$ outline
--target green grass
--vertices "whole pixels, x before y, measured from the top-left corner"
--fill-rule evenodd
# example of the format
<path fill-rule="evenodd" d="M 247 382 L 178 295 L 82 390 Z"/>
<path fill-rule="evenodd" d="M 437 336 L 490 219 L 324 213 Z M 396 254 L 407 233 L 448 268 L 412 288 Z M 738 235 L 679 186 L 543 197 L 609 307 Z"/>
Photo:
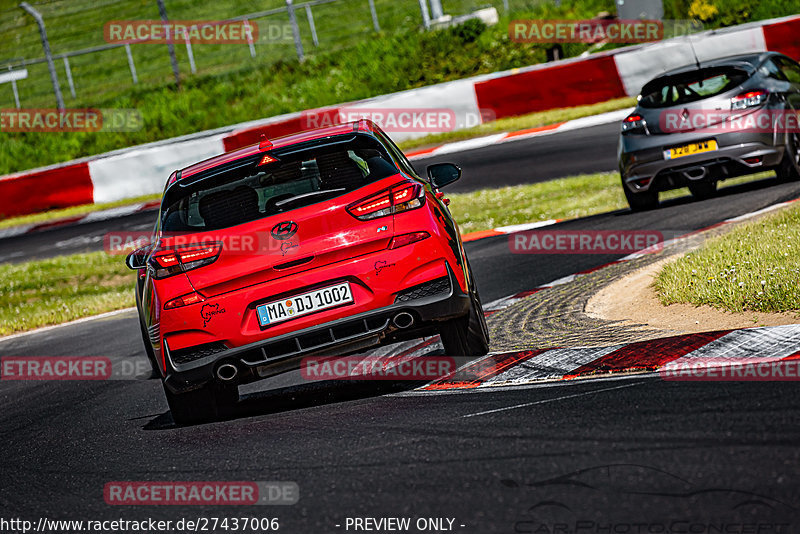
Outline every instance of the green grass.
<path fill-rule="evenodd" d="M 565 0 L 558 5 L 542 0 L 510 0 L 510 12 L 503 11 L 503 0 L 488 0 L 500 12 L 499 24 L 480 32 L 473 26 L 427 32 L 419 32 L 420 20 L 417 2 L 375 1 L 382 31 L 375 34 L 364 0 L 343 0 L 314 8 L 320 46 L 312 45 L 309 24 L 302 9 L 297 13 L 307 61 L 298 63 L 292 42 L 257 42 L 257 57 L 251 58 L 247 45 L 195 45 L 193 49 L 198 72 L 190 75 L 186 46 L 175 45 L 182 77 L 181 89 L 174 87 L 165 45 L 144 43 L 131 46 L 140 81 L 133 86 L 122 48 L 71 59 L 71 69 L 75 79 L 76 97 L 70 97 L 63 61 L 55 61 L 67 107 L 120 108 L 140 110 L 144 128 L 135 132 L 14 133 L 0 132 L 0 175 L 208 129 L 285 113 L 365 98 L 491 72 L 544 62 L 546 45 L 510 42 L 506 26 L 511 19 L 585 19 L 616 8 L 612 0 Z M 56 54 L 104 44 L 102 28 L 106 21 L 159 18 L 154 0 L 54 0 L 36 3 L 47 24 L 51 47 Z M 0 0 L 0 65 L 43 55 L 34 20 L 19 8 L 17 0 Z M 283 6 L 283 0 L 223 0 L 201 3 L 190 0 L 166 0 L 167 11 L 173 20 L 217 19 Z M 53 107 L 54 99 L 45 64 L 28 65 L 29 78 L 18 84 L 23 108 Z M 750 20 L 796 13 L 798 0 L 786 0 L 739 12 L 737 16 Z M 448 13 L 460 15 L 488 4 L 474 0 L 448 0 L 444 6 Z M 668 4 L 670 18 L 687 19 L 688 1 Z M 10 85 L 0 86 L 0 109 L 14 106 Z M 586 44 L 570 43 L 563 45 L 565 57 L 572 57 L 588 49 Z M 257 21 L 263 36 L 268 24 L 287 22 L 284 13 Z M 708 22 L 712 26 L 728 24 L 728 17 Z M 512 126 L 489 126 L 486 131 Z"/>
<path fill-rule="evenodd" d="M 135 282 L 134 274 L 124 265 L 124 257 L 107 255 L 104 251 L 15 264 L 0 264 L 0 336 L 48 325 L 56 324 L 134 305 L 133 287 Z"/>
<path fill-rule="evenodd" d="M 628 208 L 621 184 L 620 176 L 616 171 L 575 176 L 538 183 L 482 190 L 470 193 L 446 195 L 452 200 L 450 208 L 463 233 L 485 230 L 498 227 L 554 219 L 571 219 Z M 660 201 L 682 197 L 689 194 L 687 187 L 660 193 Z M 748 177 L 737 178 L 729 181 L 734 185 L 768 176 L 772 173 L 762 173 Z"/>
<path fill-rule="evenodd" d="M 400 148 L 407 150 L 414 148 L 448 142 L 469 139 L 501 132 L 509 132 L 555 124 L 566 121 L 618 110 L 635 106 L 636 102 L 635 98 L 626 97 L 590 105 L 560 108 L 501 119 L 470 128 L 412 139 L 399 143 Z"/>
<path fill-rule="evenodd" d="M 754 311 L 759 312 L 775 312 L 800 311 L 800 265 L 797 260 L 800 253 L 800 206 L 795 206 L 754 222 L 737 227 L 728 234 L 712 239 L 701 248 L 666 265 L 656 278 L 655 287 L 662 304 L 683 303 L 706 305 L 732 312 Z"/>
<path fill-rule="evenodd" d="M 551 219 L 575 218 L 622 208 L 627 205 L 621 188 L 619 175 L 615 173 L 596 173 L 526 185 L 512 186 L 460 194 L 447 194 L 451 200 L 450 209 L 463 234 L 497 227 Z"/>
<path fill-rule="evenodd" d="M 198 76 L 227 74 L 247 65 L 269 70 L 275 62 L 296 62 L 297 56 L 292 38 L 275 40 L 267 39 L 271 29 L 282 29 L 288 22 L 284 0 L 219 0 L 203 3 L 190 0 L 165 0 L 165 6 L 171 20 L 215 20 L 278 8 L 280 13 L 250 20 L 259 27 L 259 38 L 255 43 L 256 56 L 252 57 L 246 44 L 194 44 L 193 50 Z M 367 4 L 362 0 L 339 0 L 331 4 L 312 6 L 319 46 L 314 46 L 306 12 L 301 8 L 296 13 L 304 51 L 307 56 L 319 56 L 385 37 L 415 33 L 417 42 L 427 37 L 417 34 L 422 22 L 417 2 L 374 1 L 381 32 L 375 33 Z M 159 19 L 156 1 L 128 0 L 50 0 L 34 3 L 46 22 L 51 48 L 55 54 L 105 45 L 103 26 L 107 20 Z M 132 84 L 125 51 L 119 48 L 71 58 L 71 68 L 75 81 L 77 98 L 72 99 L 67 86 L 65 68 L 60 58 L 56 65 L 67 104 L 98 98 L 103 100 L 125 94 Z M 540 0 L 509 0 L 511 13 L 504 13 L 502 0 L 446 0 L 444 7 L 448 13 L 456 15 L 492 5 L 503 15 L 516 17 L 559 18 L 586 18 L 614 8 L 610 0 L 566 0 L 561 8 Z M 32 18 L 20 9 L 17 0 L 0 0 L 0 59 L 2 63 L 37 58 L 43 56 L 37 28 Z M 139 42 L 130 46 L 141 86 L 155 86 L 171 82 L 172 75 L 166 45 Z M 19 85 L 23 105 L 30 107 L 52 104 L 53 96 L 48 72 L 44 64 L 28 65 L 29 79 Z M 180 70 L 184 78 L 191 78 L 187 48 L 178 43 L 175 48 Z M 9 91 L 0 91 L 0 107 L 13 102 Z M 426 59 L 418 55 L 419 62 L 424 66 Z M 381 64 L 386 58 L 373 58 Z M 585 47 L 568 51 L 573 54 Z"/>
<path fill-rule="evenodd" d="M 539 220 L 573 218 L 628 207 L 620 186 L 619 173 L 597 173 L 566 178 L 535 184 L 489 189 L 469 193 L 448 195 L 452 200 L 451 209 L 464 233 Z M 78 206 L 35 214 L 0 220 L 0 228 L 51 221 L 110 208 L 159 199 L 160 195 L 150 195 L 101 204 Z M 685 195 L 687 190 L 676 190 L 661 194 L 661 200 Z"/>
<path fill-rule="evenodd" d="M 132 89 L 124 95 L 92 105 L 104 108 L 133 108 L 141 111 L 143 128 L 137 132 L 0 133 L 0 174 L 41 166 L 130 146 L 280 114 L 355 100 L 542 61 L 544 57 L 544 49 L 520 45 L 498 46 L 502 40 L 495 27 L 482 33 L 475 41 L 465 42 L 451 32 L 437 32 L 427 39 L 415 32 L 366 41 L 340 52 L 311 57 L 302 64 L 292 61 L 279 62 L 268 68 L 243 64 L 240 70 L 218 75 L 197 76 L 187 80 L 179 92 L 169 85 Z M 450 57 L 457 58 L 451 65 Z"/>

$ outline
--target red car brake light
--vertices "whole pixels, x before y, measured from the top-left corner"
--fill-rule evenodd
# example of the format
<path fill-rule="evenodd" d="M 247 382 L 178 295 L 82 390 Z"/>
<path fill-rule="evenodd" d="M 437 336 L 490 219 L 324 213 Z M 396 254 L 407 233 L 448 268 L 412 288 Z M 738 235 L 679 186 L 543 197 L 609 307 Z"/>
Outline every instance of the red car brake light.
<path fill-rule="evenodd" d="M 201 295 L 196 292 L 193 292 L 188 294 L 172 299 L 168 301 L 164 304 L 164 309 L 167 310 L 176 308 L 205 301 L 205 300 Z"/>
<path fill-rule="evenodd" d="M 403 203 L 407 202 L 414 198 L 415 198 L 415 193 L 419 191 L 419 186 L 415 184 L 412 184 L 399 190 L 393 190 L 392 192 L 393 204 L 397 205 Z"/>
<path fill-rule="evenodd" d="M 424 204 L 424 189 L 418 184 L 405 182 L 397 185 L 388 190 L 359 201 L 347 207 L 347 211 L 359 220 L 369 220 L 420 207 Z"/>
<path fill-rule="evenodd" d="M 768 94 L 767 90 L 755 90 L 739 94 L 731 99 L 731 110 L 741 110 L 759 106 L 767 100 Z"/>
<path fill-rule="evenodd" d="M 370 198 L 356 205 L 352 205 L 347 208 L 348 212 L 357 218 L 365 220 L 391 214 L 391 197 L 389 193 L 379 196 Z"/>
<path fill-rule="evenodd" d="M 222 249 L 222 243 L 211 243 L 209 244 L 193 244 L 181 246 L 173 248 L 161 249 L 154 252 L 150 259 L 151 263 L 155 269 L 155 278 L 163 278 L 210 264 L 216 261 Z"/>

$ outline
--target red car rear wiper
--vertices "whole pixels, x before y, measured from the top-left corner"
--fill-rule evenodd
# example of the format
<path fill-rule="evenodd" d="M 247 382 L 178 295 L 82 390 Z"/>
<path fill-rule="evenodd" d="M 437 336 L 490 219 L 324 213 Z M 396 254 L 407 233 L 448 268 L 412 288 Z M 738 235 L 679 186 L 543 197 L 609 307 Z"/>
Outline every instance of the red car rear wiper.
<path fill-rule="evenodd" d="M 298 195 L 293 196 L 289 198 L 276 202 L 275 206 L 279 208 L 283 208 L 286 206 L 298 201 L 317 196 L 323 196 L 335 193 L 345 192 L 347 190 L 344 188 L 338 188 L 334 189 L 330 189 L 310 192 Z"/>

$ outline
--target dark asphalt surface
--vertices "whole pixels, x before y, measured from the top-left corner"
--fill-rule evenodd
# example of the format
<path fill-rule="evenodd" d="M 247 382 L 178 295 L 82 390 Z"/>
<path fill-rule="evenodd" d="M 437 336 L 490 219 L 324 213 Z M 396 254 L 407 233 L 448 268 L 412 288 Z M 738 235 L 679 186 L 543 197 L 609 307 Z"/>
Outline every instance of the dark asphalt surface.
<path fill-rule="evenodd" d="M 671 532 L 747 532 L 746 525 L 761 523 L 763 532 L 800 532 L 800 400 L 795 383 L 716 383 L 664 382 L 656 377 L 638 376 L 489 391 L 437 394 L 407 392 L 395 384 L 304 384 L 290 375 L 264 382 L 265 391 L 245 397 L 240 413 L 232 420 L 189 428 L 174 428 L 159 383 L 154 380 L 83 382 L 1 382 L 0 518 L 124 519 L 222 517 L 279 517 L 283 532 L 343 532 L 347 517 L 454 517 L 455 532 Z M 300 503 L 283 507 L 111 507 L 103 501 L 103 486 L 109 481 L 236 480 L 293 480 L 300 486 Z M 635 214 L 624 210 L 560 224 L 559 229 L 661 230 L 669 237 L 800 196 L 800 184 L 775 185 L 771 179 L 725 189 L 718 198 L 696 203 L 687 198 L 666 202 L 660 210 Z M 124 312 L 115 316 L 0 341 L 0 356 L 107 356 L 114 362 L 144 362 L 134 312 Z M 506 237 L 471 242 L 466 246 L 485 302 L 617 259 L 613 256 L 511 255 Z M 534 155 L 519 162 L 519 167 L 538 165 L 536 141 L 517 144 Z"/>
<path fill-rule="evenodd" d="M 513 141 L 458 153 L 438 155 L 413 162 L 416 170 L 424 174 L 424 168 L 432 163 L 451 162 L 463 168 L 463 175 L 460 180 L 447 188 L 448 192 L 467 192 L 480 189 L 540 182 L 580 174 L 618 170 L 616 153 L 620 127 L 618 122 L 606 124 Z"/>

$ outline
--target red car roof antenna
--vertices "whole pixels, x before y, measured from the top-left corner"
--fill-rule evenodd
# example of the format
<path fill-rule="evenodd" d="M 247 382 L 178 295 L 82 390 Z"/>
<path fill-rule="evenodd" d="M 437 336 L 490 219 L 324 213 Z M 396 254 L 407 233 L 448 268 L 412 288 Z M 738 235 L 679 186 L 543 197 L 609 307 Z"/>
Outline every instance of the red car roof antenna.
<path fill-rule="evenodd" d="M 259 144 L 259 150 L 265 150 L 271 148 L 272 148 L 273 144 L 266 136 L 265 134 L 261 134 L 261 140 Z"/>

